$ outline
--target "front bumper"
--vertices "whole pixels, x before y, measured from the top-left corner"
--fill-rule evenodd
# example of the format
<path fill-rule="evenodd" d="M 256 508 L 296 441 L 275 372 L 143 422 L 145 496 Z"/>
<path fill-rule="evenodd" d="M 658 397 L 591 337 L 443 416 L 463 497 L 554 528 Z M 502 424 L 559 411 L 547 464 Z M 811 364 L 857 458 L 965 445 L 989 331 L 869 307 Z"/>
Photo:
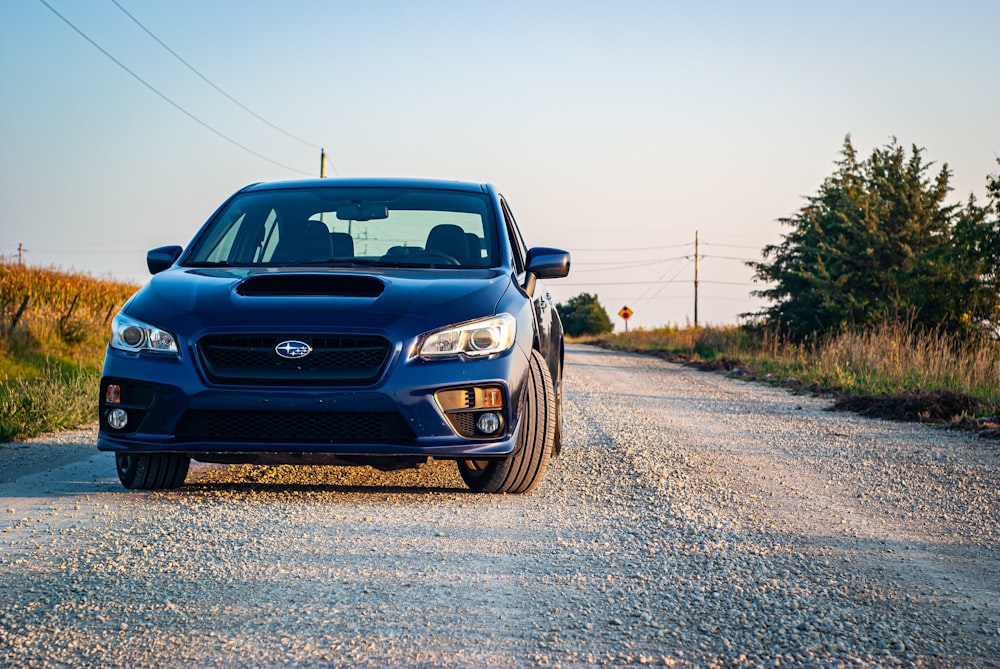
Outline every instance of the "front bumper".
<path fill-rule="evenodd" d="M 127 353 L 108 348 L 101 384 L 99 450 L 127 453 L 185 453 L 198 460 L 263 462 L 265 455 L 286 455 L 291 459 L 325 455 L 367 458 L 488 458 L 509 456 L 516 449 L 520 400 L 527 375 L 527 358 L 517 345 L 505 354 L 488 359 L 455 359 L 430 361 L 406 357 L 398 346 L 378 382 L 367 387 L 344 387 L 273 385 L 222 385 L 209 382 L 196 363 L 192 350 L 183 358 Z M 502 427 L 493 434 L 477 434 L 468 419 L 484 409 L 478 405 L 456 408 L 453 402 L 443 407 L 440 398 L 449 391 L 472 389 L 471 398 L 476 388 L 499 388 L 504 401 L 498 412 Z M 108 422 L 110 413 L 116 409 L 125 412 L 127 423 L 118 429 Z"/>

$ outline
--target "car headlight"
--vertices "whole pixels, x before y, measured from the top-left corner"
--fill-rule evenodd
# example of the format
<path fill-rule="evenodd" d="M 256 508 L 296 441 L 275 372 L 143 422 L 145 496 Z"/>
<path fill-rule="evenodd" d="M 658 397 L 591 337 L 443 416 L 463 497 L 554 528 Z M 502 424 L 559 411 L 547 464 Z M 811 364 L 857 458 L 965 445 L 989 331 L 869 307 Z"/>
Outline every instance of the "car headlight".
<path fill-rule="evenodd" d="M 505 352 L 513 346 L 516 332 L 516 322 L 513 316 L 505 313 L 494 317 L 469 322 L 433 332 L 425 335 L 418 349 L 418 356 L 425 358 L 431 358 L 461 355 L 476 357 L 486 356 Z"/>
<path fill-rule="evenodd" d="M 174 334 L 128 316 L 120 311 L 112 321 L 111 347 L 120 350 L 132 352 L 148 351 L 178 355 L 178 347 Z"/>

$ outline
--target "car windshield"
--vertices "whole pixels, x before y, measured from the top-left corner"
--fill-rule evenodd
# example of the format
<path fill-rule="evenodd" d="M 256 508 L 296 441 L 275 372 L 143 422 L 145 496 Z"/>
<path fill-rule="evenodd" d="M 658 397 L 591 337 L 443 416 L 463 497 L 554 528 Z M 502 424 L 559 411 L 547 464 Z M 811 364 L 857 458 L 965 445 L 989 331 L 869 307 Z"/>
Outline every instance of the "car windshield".
<path fill-rule="evenodd" d="M 499 265 L 499 243 L 489 198 L 485 194 L 441 189 L 316 187 L 252 191 L 235 196 L 199 233 L 182 264 L 186 266 L 302 266 L 380 265 L 406 267 L 489 267 Z"/>

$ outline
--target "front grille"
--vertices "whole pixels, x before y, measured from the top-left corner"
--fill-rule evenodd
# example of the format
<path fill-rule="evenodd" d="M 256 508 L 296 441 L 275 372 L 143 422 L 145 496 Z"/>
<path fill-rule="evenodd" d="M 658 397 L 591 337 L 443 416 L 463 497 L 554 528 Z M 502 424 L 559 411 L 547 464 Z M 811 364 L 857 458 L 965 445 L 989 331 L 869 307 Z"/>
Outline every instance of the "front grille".
<path fill-rule="evenodd" d="M 198 342 L 198 352 L 210 381 L 222 384 L 239 384 L 256 383 L 274 385 L 370 385 L 379 378 L 388 360 L 391 349 L 390 341 L 378 336 L 280 335 L 208 335 Z M 308 343 L 314 350 L 305 357 L 293 359 L 281 358 L 274 349 L 278 344 L 288 339 Z"/>
<path fill-rule="evenodd" d="M 285 412 L 192 410 L 185 413 L 176 431 L 176 435 L 180 440 L 226 442 L 291 442 L 322 443 L 410 443 L 415 435 L 399 414 L 394 412 Z"/>

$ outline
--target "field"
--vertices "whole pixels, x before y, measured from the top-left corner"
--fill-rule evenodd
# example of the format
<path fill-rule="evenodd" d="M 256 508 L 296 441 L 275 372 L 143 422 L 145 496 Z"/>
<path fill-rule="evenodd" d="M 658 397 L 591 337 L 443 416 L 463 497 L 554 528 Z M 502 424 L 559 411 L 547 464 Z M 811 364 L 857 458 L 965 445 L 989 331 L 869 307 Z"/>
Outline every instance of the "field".
<path fill-rule="evenodd" d="M 97 393 L 100 370 L 112 318 L 138 286 L 59 270 L 25 267 L 9 262 L 0 262 L 0 373 L 0 442 L 37 435 L 45 431 L 82 425 L 96 418 Z"/>

